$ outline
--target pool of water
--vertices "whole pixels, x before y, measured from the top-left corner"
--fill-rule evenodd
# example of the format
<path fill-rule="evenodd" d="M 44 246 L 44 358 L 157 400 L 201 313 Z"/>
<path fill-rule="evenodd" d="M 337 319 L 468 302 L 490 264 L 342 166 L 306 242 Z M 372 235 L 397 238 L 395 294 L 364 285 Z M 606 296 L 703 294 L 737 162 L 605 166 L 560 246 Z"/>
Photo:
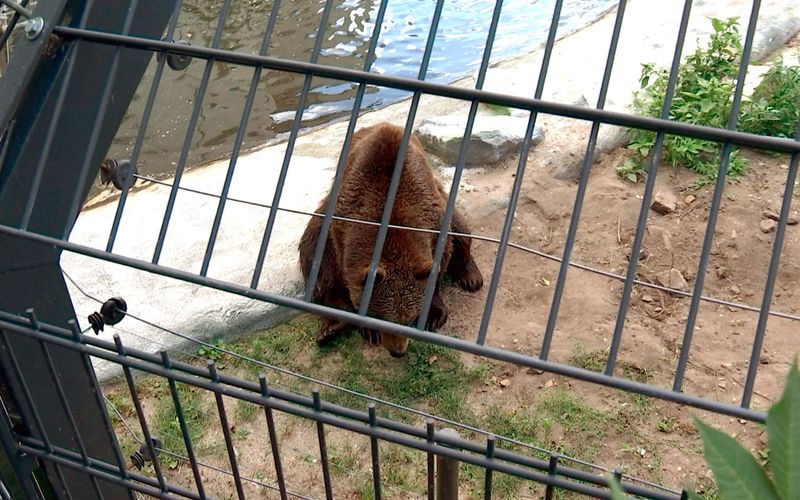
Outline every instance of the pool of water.
<path fill-rule="evenodd" d="M 139 173 L 162 178 L 174 174 L 206 62 L 196 59 L 184 72 L 165 68 L 139 159 Z M 192 138 L 187 167 L 226 157 L 232 150 L 254 69 L 218 62 L 212 66 L 208 88 Z M 448 83 L 475 71 L 480 63 L 494 6 L 493 0 L 446 0 L 425 80 Z M 389 0 L 372 71 L 379 74 L 417 78 L 436 0 Z M 319 63 L 362 70 L 380 0 L 335 0 L 325 31 Z M 244 149 L 286 136 L 293 121 L 304 76 L 274 71 L 262 72 L 244 140 Z M 491 58 L 492 63 L 536 50 L 546 39 L 555 0 L 505 0 Z M 325 0 L 285 0 L 281 4 L 275 29 L 269 45 L 269 55 L 292 60 L 309 61 Z M 272 6 L 272 1 L 234 0 L 225 21 L 219 48 L 244 53 L 258 54 Z M 356 84 L 313 77 L 301 125 L 309 128 L 346 116 L 351 111 Z M 174 37 L 196 45 L 210 46 L 220 18 L 220 0 L 184 0 Z M 155 61 L 149 66 L 108 155 L 114 158 L 130 157 L 155 68 Z M 558 33 L 561 37 L 590 23 L 615 4 L 615 0 L 569 0 L 564 3 Z M 409 95 L 403 91 L 368 86 L 361 108 L 380 108 Z"/>

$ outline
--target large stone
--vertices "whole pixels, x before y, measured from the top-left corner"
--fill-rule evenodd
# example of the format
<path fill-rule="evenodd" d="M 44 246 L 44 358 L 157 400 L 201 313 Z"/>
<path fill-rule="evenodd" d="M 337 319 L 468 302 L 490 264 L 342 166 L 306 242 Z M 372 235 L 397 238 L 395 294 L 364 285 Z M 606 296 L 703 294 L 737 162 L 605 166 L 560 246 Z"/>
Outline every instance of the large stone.
<path fill-rule="evenodd" d="M 466 165 L 486 165 L 495 163 L 513 153 L 518 152 L 523 141 L 528 123 L 528 117 L 508 115 L 478 115 L 475 120 L 465 160 Z M 428 152 L 438 156 L 444 161 L 453 164 L 457 162 L 459 152 L 466 128 L 466 116 L 445 116 L 424 120 L 415 131 Z M 539 144 L 545 137 L 540 127 L 535 127 L 531 145 Z"/>
<path fill-rule="evenodd" d="M 797 7 L 796 0 L 782 0 L 776 3 L 772 4 L 761 12 L 758 22 L 758 29 L 755 35 L 751 55 L 751 60 L 756 63 L 764 61 L 777 50 L 781 48 L 800 31 L 800 11 Z"/>
<path fill-rule="evenodd" d="M 629 142 L 630 138 L 630 130 L 622 127 L 604 124 L 600 126 L 596 143 L 592 155 L 591 162 L 594 163 L 602 153 L 607 153 Z M 581 153 L 569 158 L 565 155 L 559 155 L 566 160 L 554 169 L 552 174 L 555 178 L 563 180 L 572 180 L 577 181 L 580 177 L 581 172 L 585 158 L 586 141 L 584 140 L 579 151 Z"/>

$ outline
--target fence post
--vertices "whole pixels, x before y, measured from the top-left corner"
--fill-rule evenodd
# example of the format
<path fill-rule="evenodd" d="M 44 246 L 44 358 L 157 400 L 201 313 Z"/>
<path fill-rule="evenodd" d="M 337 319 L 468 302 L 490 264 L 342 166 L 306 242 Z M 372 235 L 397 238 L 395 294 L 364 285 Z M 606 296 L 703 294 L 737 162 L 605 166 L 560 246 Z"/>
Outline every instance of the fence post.
<path fill-rule="evenodd" d="M 103 44 L 74 40 L 50 34 L 56 24 L 66 24 L 76 28 L 83 20 L 90 29 L 117 33 L 130 13 L 131 32 L 148 37 L 160 37 L 171 15 L 175 1 L 150 0 L 91 3 L 86 0 L 52 0 L 38 2 L 33 13 L 44 21 L 44 30 L 36 37 L 21 37 L 0 82 L 0 224 L 66 240 L 77 216 L 76 201 L 83 201 L 152 56 L 151 52 L 129 49 L 117 49 Z M 60 403 L 40 344 L 24 336 L 10 333 L 0 347 L 0 401 L 13 429 L 12 437 L 22 435 L 40 439 L 47 433 L 51 445 L 77 452 L 81 439 L 90 457 L 115 466 L 120 452 L 103 403 L 99 398 L 98 382 L 88 358 L 72 350 L 54 346 L 50 348 L 56 373 L 61 381 L 78 429 L 73 433 L 66 410 Z M 76 315 L 60 266 L 61 249 L 6 234 L 0 237 L 0 310 L 19 315 L 33 307 L 42 322 L 64 327 Z M 121 486 L 101 479 L 96 484 L 82 468 L 58 467 L 45 459 L 34 462 L 37 472 L 36 485 L 52 491 L 55 498 L 89 499 L 133 499 L 133 494 Z M 10 370 L 12 355 L 19 361 L 20 375 Z M 102 98 L 107 83 L 112 92 L 107 102 Z M 33 425 L 37 413 L 41 416 L 41 427 Z M 39 498 L 26 491 L 21 498 Z M 0 454 L 8 454 L 8 446 L 3 446 Z"/>
<path fill-rule="evenodd" d="M 451 458 L 437 455 L 436 460 L 437 469 L 436 486 L 436 496 L 437 500 L 457 500 L 459 487 L 459 468 L 460 464 L 458 460 Z M 451 428 L 445 428 L 438 432 L 438 435 L 456 439 L 460 437 L 457 431 Z"/>

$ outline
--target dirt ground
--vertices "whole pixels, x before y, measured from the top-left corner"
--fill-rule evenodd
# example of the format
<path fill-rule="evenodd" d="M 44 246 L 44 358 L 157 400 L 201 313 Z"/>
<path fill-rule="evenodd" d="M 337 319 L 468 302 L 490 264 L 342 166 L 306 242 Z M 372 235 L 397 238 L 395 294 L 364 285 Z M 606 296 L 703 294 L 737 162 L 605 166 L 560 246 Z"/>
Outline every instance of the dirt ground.
<path fill-rule="evenodd" d="M 665 402 L 638 398 L 616 390 L 493 361 L 484 383 L 473 384 L 466 395 L 470 410 L 479 415 L 500 407 L 513 416 L 523 409 L 532 409 L 557 388 L 596 411 L 597 433 L 579 436 L 588 443 L 576 443 L 568 426 L 557 425 L 546 433 L 544 444 L 610 469 L 621 465 L 626 473 L 676 489 L 688 485 L 714 495 L 710 475 L 701 458 L 702 448 L 692 420 L 694 414 L 735 434 L 754 452 L 763 452 L 767 438 L 761 425 Z M 743 150 L 749 166 L 740 181 L 726 183 L 703 295 L 759 308 L 775 235 L 766 212 L 777 212 L 787 176 L 789 159 Z M 661 165 L 655 192 L 674 194 L 678 202 L 675 211 L 664 216 L 649 209 L 646 235 L 637 277 L 641 280 L 681 288 L 680 275 L 690 290 L 694 283 L 714 185 L 696 186 L 700 178 L 684 169 Z M 619 275 L 625 275 L 644 185 L 619 179 L 615 168 L 633 153 L 621 147 L 594 161 L 571 261 Z M 699 311 L 684 384 L 684 392 L 735 405 L 740 404 L 759 313 L 703 301 Z M 666 388 L 671 388 L 691 300 L 637 285 L 626 318 L 616 375 L 640 380 Z M 504 262 L 486 344 L 538 356 L 558 273 L 558 263 L 511 247 Z M 549 359 L 602 371 L 616 320 L 623 282 L 574 267 L 569 270 Z M 576 183 L 554 180 L 545 168 L 547 152 L 533 150 L 510 237 L 513 243 L 561 257 L 575 199 Z M 497 202 L 507 199 L 518 159 L 513 158 L 485 170 L 465 174 L 460 193 L 475 234 L 499 238 L 506 211 Z M 793 320 L 771 316 L 768 325 L 751 407 L 764 410 L 780 395 L 787 370 L 800 345 L 800 334 Z M 319 455 L 313 424 L 281 415 L 278 425 L 288 483 L 315 497 L 322 495 Z M 331 449 L 337 497 L 370 498 L 369 440 L 329 429 L 328 438 Z M 473 249 L 487 285 L 474 295 L 452 287 L 444 289 L 451 316 L 442 333 L 472 340 L 477 337 L 498 245 L 476 240 Z M 242 473 L 252 478 L 275 478 L 263 422 L 244 411 L 231 419 Z M 384 494 L 395 499 L 424 496 L 425 455 L 382 444 L 382 454 L 392 465 L 383 474 L 403 476 L 388 481 Z M 800 314 L 797 294 L 800 228 L 794 208 L 787 231 L 771 310 L 792 315 Z M 218 422 L 204 431 L 203 460 L 219 467 L 228 466 Z M 234 498 L 230 477 L 204 470 L 205 487 L 224 498 Z M 189 488 L 194 483 L 187 463 L 167 472 L 170 479 Z M 512 497 L 540 497 L 542 489 L 535 485 L 508 489 Z M 277 492 L 251 483 L 245 489 L 256 498 L 277 498 Z M 363 347 L 372 363 L 391 363 L 381 350 Z M 318 359 L 320 378 L 340 360 L 332 356 Z M 603 415 L 628 413 L 622 426 L 616 417 L 606 426 Z M 459 355 L 466 366 L 475 366 L 481 358 Z M 474 479 L 462 492 L 465 498 L 475 496 Z M 543 143 L 548 148 L 559 148 L 558 138 Z M 228 400 L 229 414 L 236 403 Z"/>
<path fill-rule="evenodd" d="M 751 306 L 760 307 L 775 234 L 761 229 L 767 211 L 777 212 L 787 177 L 789 159 L 744 151 L 750 166 L 740 181 L 726 184 L 702 295 Z M 573 262 L 620 275 L 625 274 L 645 185 L 622 181 L 614 170 L 631 152 L 621 148 L 599 158 L 593 165 L 572 257 Z M 649 210 L 645 241 L 637 278 L 678 288 L 678 282 L 669 283 L 670 269 L 676 269 L 693 288 L 714 185 L 694 188 L 698 177 L 684 169 L 662 166 L 656 181 L 656 191 L 671 192 L 679 199 L 677 210 L 664 216 Z M 759 313 L 702 301 L 699 312 L 684 383 L 684 392 L 736 405 L 741 399 Z M 540 351 L 559 265 L 521 250 L 510 249 L 505 260 L 486 344 L 513 349 L 536 356 Z M 691 300 L 643 287 L 635 287 L 623 334 L 620 358 L 647 372 L 650 384 L 671 388 Z M 568 274 L 549 360 L 575 364 L 576 350 L 604 352 L 609 348 L 622 292 L 622 282 L 572 267 Z M 561 257 L 575 199 L 576 185 L 554 181 L 544 170 L 528 171 L 515 219 L 512 242 Z M 760 426 L 661 402 L 654 405 L 653 416 L 674 416 L 685 435 L 676 436 L 657 431 L 655 424 L 647 434 L 664 453 L 660 473 L 664 484 L 678 485 L 687 480 L 695 482 L 706 474 L 688 448 L 698 445 L 689 416 L 694 413 L 717 423 L 730 425 L 752 448 L 764 442 Z M 800 338 L 795 321 L 770 316 L 751 406 L 764 410 L 780 395 L 787 370 L 800 345 Z M 566 384 L 572 393 L 602 406 L 613 400 L 614 391 L 599 389 L 593 385 L 509 366 L 510 386 L 493 391 L 510 404 L 526 401 L 547 383 Z M 800 227 L 791 224 L 787 229 L 771 310 L 796 315 L 800 304 L 797 294 Z M 460 303 L 448 326 L 466 338 L 474 338 L 481 318 L 486 291 L 472 296 L 450 289 L 446 300 Z M 507 185 L 516 167 L 513 162 L 468 181 L 475 185 L 467 196 L 507 197 Z M 600 463 L 610 467 L 623 462 L 633 474 L 648 476 L 648 467 L 637 468 L 632 456 L 614 449 L 614 443 L 606 443 L 607 452 L 598 456 Z M 498 237 L 506 210 L 498 211 L 482 219 L 476 232 Z M 478 262 L 488 275 L 494 264 L 496 244 L 476 242 Z M 797 211 L 793 209 L 791 218 L 796 225 Z"/>

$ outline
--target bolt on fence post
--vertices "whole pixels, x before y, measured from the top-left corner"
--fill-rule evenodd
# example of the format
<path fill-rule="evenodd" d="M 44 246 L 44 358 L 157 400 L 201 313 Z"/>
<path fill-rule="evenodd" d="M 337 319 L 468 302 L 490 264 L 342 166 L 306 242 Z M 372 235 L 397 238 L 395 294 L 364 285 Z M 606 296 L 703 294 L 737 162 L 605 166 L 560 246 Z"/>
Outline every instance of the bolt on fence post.
<path fill-rule="evenodd" d="M 458 500 L 459 474 L 459 461 L 455 459 L 438 455 L 436 459 L 437 474 L 436 479 L 436 496 L 437 500 Z M 436 433 L 440 436 L 448 437 L 456 440 L 460 437 L 457 431 L 451 428 L 446 428 Z"/>

